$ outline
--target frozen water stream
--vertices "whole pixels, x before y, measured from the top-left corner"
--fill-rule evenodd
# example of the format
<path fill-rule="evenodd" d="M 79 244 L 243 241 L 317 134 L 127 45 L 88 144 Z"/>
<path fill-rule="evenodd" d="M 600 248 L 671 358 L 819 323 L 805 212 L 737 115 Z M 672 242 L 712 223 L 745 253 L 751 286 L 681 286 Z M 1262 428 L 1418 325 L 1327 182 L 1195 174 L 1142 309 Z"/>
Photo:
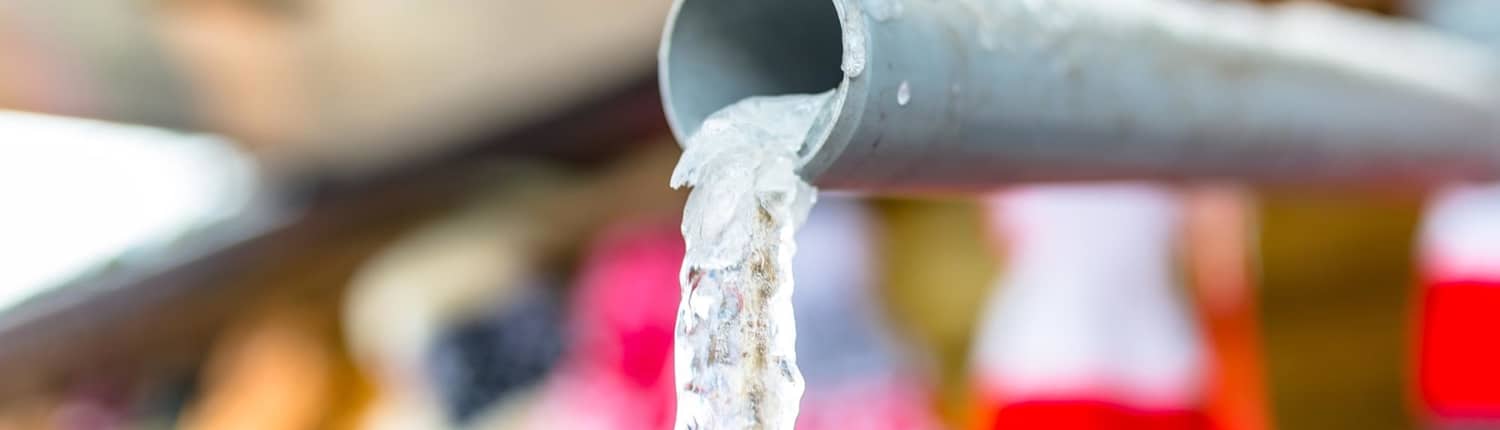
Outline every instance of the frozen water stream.
<path fill-rule="evenodd" d="M 678 429 L 793 429 L 804 384 L 796 362 L 795 333 L 791 297 L 793 285 L 791 265 L 796 248 L 793 238 L 816 199 L 816 189 L 798 177 L 799 153 L 833 92 L 820 94 L 749 98 L 711 115 L 690 139 L 670 183 L 674 187 L 693 187 L 684 212 L 682 231 L 688 249 L 680 275 L 683 298 L 677 315 L 675 349 Z"/>

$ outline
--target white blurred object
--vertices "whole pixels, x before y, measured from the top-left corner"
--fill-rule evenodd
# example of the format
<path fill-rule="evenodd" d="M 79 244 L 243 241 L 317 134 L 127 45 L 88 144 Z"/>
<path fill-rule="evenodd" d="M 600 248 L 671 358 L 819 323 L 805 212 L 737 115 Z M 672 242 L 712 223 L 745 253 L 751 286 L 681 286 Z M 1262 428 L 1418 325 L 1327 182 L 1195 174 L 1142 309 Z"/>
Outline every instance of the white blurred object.
<path fill-rule="evenodd" d="M 976 344 L 976 364 L 983 389 L 1003 393 L 1007 401 L 1077 399 L 1119 402 L 1123 405 L 1146 410 L 1175 409 L 1196 405 L 1202 390 L 1205 362 L 1198 333 L 1177 287 L 1175 258 L 1181 203 L 1170 191 L 1145 184 L 1031 186 L 1001 195 L 991 202 L 992 222 L 1003 231 L 1009 244 L 1007 271 L 991 301 Z"/>
<path fill-rule="evenodd" d="M 254 164 L 229 143 L 215 136 L 177 133 L 165 130 L 79 119 L 0 111 L 0 215 L 0 297 L 0 312 L 39 293 L 116 262 L 166 250 L 191 232 L 240 213 L 250 205 L 258 181 Z"/>
<path fill-rule="evenodd" d="M 874 263 L 877 245 L 871 236 L 874 227 L 871 215 L 858 201 L 844 197 L 831 196 L 823 199 L 811 212 L 806 223 L 797 233 L 798 252 L 794 258 L 793 269 L 797 277 L 797 289 L 793 296 L 799 335 L 797 346 L 799 364 L 809 385 L 808 395 L 816 391 L 815 387 L 839 384 L 878 375 L 884 377 L 899 370 L 899 346 L 880 319 Z"/>
<path fill-rule="evenodd" d="M 940 428 L 940 421 L 930 410 L 934 390 L 885 321 L 879 295 L 877 221 L 866 205 L 853 198 L 834 194 L 821 198 L 796 236 L 798 248 L 793 264 L 797 284 L 793 299 L 798 334 L 797 345 L 798 363 L 807 384 L 797 425 L 797 430 L 883 430 L 887 429 L 920 430 Z"/>
<path fill-rule="evenodd" d="M 1500 185 L 1493 184 L 1484 186 L 1472 185 L 1451 187 L 1438 194 L 1429 204 L 1421 234 L 1421 251 L 1429 270 L 1450 279 L 1500 279 Z"/>

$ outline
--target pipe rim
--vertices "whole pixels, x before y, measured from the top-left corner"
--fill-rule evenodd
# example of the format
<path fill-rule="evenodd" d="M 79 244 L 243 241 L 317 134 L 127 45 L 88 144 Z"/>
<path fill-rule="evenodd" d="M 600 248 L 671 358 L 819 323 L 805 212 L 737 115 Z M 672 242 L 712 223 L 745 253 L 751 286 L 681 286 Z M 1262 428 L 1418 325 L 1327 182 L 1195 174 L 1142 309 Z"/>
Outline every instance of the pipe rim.
<path fill-rule="evenodd" d="M 865 77 L 872 73 L 873 41 L 864 30 L 873 24 L 860 9 L 857 0 L 822 0 L 810 2 L 806 0 L 675 0 L 669 13 L 658 52 L 658 78 L 663 107 L 668 125 L 681 147 L 707 116 L 741 99 L 753 96 L 768 96 L 794 94 L 814 94 L 834 89 L 835 95 L 826 108 L 833 119 L 810 133 L 809 140 L 800 153 L 802 165 L 800 174 L 812 182 L 831 165 L 851 139 L 861 117 L 868 90 Z M 674 61 L 684 56 L 699 56 L 692 61 L 707 61 L 718 57 L 715 52 L 702 49 L 701 34 L 684 34 L 684 26 L 698 23 L 683 24 L 683 19 L 697 19 L 701 11 L 687 11 L 688 8 L 709 3 L 724 4 L 737 2 L 738 7 L 749 4 L 766 11 L 776 11 L 787 3 L 832 5 L 832 14 L 817 25 L 836 26 L 836 55 L 823 55 L 813 61 L 794 64 L 766 64 L 767 60 L 750 53 L 752 63 L 764 66 L 760 70 L 775 70 L 779 68 L 820 68 L 837 77 L 821 88 L 783 91 L 775 90 L 746 93 L 720 103 L 707 103 L 712 109 L 703 109 L 704 104 L 695 99 L 700 94 L 680 94 L 684 87 L 703 86 L 698 77 L 677 69 L 687 67 Z M 863 72 L 850 77 L 841 67 L 851 46 L 864 48 L 865 64 Z M 737 85 L 728 72 L 701 79 L 722 81 L 723 85 Z M 729 29 L 717 34 L 707 34 L 710 38 L 715 36 L 736 37 Z M 749 78 L 766 78 L 761 75 Z M 828 44 L 821 40 L 814 43 Z"/>

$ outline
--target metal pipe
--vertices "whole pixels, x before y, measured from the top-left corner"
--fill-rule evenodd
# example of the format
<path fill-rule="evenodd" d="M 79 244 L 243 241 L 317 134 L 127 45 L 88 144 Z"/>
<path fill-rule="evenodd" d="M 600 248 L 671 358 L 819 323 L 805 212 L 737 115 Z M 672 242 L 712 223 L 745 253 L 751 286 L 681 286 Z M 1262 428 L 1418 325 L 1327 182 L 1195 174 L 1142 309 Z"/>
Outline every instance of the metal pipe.
<path fill-rule="evenodd" d="M 1128 178 L 1169 179 L 1231 179 L 1265 183 L 1426 183 L 1500 176 L 1500 62 L 1475 46 L 1393 21 L 1312 4 L 1273 6 L 1172 0 L 676 0 L 658 59 L 667 118 L 682 141 L 711 113 L 747 96 L 821 92 L 838 87 L 828 127 L 817 131 L 807 147 L 802 175 L 822 187 L 874 191 L 978 190 L 1016 181 Z"/>

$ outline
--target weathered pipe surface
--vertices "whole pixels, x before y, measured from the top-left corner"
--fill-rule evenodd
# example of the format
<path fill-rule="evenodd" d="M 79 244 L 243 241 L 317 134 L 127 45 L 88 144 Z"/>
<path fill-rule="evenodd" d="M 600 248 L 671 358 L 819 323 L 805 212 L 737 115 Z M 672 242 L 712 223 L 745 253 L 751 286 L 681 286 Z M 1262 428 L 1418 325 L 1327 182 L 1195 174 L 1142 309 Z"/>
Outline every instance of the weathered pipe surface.
<path fill-rule="evenodd" d="M 1459 179 L 1500 178 L 1500 62 L 1477 46 L 1394 21 L 1316 5 L 1265 6 L 1171 0 L 677 0 L 660 53 L 662 90 L 673 131 L 684 141 L 709 114 L 747 96 L 840 91 L 827 124 L 808 145 L 803 176 L 823 187 L 881 192 L 980 190 L 1016 181 L 1133 178 L 1166 179 L 1233 179 L 1259 183 L 1326 184 L 1385 182 L 1423 184 Z"/>

